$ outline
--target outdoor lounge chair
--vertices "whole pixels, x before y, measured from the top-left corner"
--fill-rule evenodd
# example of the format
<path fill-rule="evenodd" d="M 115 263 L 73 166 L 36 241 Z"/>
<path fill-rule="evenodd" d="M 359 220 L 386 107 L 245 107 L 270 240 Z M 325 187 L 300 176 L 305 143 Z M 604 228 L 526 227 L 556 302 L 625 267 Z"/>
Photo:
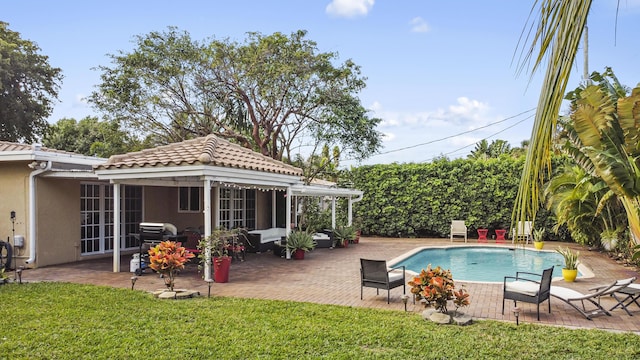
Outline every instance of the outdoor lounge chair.
<path fill-rule="evenodd" d="M 390 290 L 397 287 L 402 286 L 403 288 L 403 294 L 406 294 L 405 267 L 403 266 L 393 269 L 388 269 L 386 261 L 382 260 L 370 260 L 360 258 L 361 266 L 361 301 L 363 298 L 363 287 L 371 287 L 376 288 L 377 295 L 379 293 L 379 289 L 385 289 L 388 291 L 387 298 L 387 303 L 390 303 Z M 399 271 L 400 268 L 403 271 Z"/>
<path fill-rule="evenodd" d="M 585 294 L 581 293 L 575 290 L 564 287 L 556 286 L 551 286 L 551 295 L 563 301 L 571 306 L 583 315 L 590 321 L 592 316 L 604 314 L 610 317 L 610 313 L 600 305 L 599 298 L 604 295 L 611 295 L 631 284 L 637 278 L 633 277 L 628 279 L 618 280 L 608 285 L 600 286 L 589 289 L 596 292 Z M 589 302 L 594 306 L 594 310 L 586 310 L 585 301 Z M 580 307 L 575 304 L 576 302 L 580 302 L 582 306 Z"/>
<path fill-rule="evenodd" d="M 464 220 L 452 220 L 450 230 L 450 239 L 452 243 L 454 239 L 454 236 L 464 236 L 465 244 L 467 241 L 467 227 Z"/>
<path fill-rule="evenodd" d="M 528 244 L 532 237 L 532 229 L 533 221 L 518 221 L 517 227 L 512 229 L 512 243 L 516 242 L 520 238 L 524 238 L 526 244 Z"/>
<path fill-rule="evenodd" d="M 553 266 L 543 271 L 542 275 L 528 272 L 517 272 L 515 277 L 510 276 L 504 277 L 503 290 L 503 296 L 502 313 L 504 316 L 504 305 L 506 299 L 514 300 L 514 306 L 517 306 L 517 301 L 532 303 L 537 305 L 537 319 L 540 320 L 540 303 L 546 300 L 549 306 L 549 313 L 551 313 L 550 296 L 550 290 L 553 270 Z M 535 276 L 541 280 L 531 279 Z M 516 280 L 508 282 L 509 279 Z"/>
<path fill-rule="evenodd" d="M 629 310 L 628 311 L 628 306 L 634 303 L 640 308 L 640 304 L 638 301 L 640 298 L 640 284 L 631 284 L 626 287 L 622 288 L 611 294 L 611 296 L 615 298 L 618 303 L 608 311 L 611 311 L 619 307 L 623 308 L 629 316 L 633 316 Z M 619 295 L 625 296 L 622 299 L 617 296 Z"/>

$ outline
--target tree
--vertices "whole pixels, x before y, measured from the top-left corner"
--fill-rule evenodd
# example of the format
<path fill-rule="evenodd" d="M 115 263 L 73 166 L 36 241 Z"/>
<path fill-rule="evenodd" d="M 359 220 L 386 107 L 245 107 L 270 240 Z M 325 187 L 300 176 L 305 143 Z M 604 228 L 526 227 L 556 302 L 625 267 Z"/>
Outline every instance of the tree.
<path fill-rule="evenodd" d="M 478 159 L 485 159 L 489 157 L 489 147 L 488 143 L 486 139 L 482 139 L 482 140 L 476 143 L 475 147 L 467 157 L 469 158 Z"/>
<path fill-rule="evenodd" d="M 195 41 L 186 33 L 170 27 L 167 32 L 153 32 L 145 36 L 136 37 L 137 47 L 133 52 L 111 55 L 112 67 L 100 66 L 102 82 L 90 98 L 91 102 L 107 116 L 122 120 L 128 125 L 154 137 L 158 143 L 166 143 L 209 134 L 215 134 L 278 160 L 291 159 L 296 146 L 324 143 L 330 146 L 339 146 L 345 154 L 358 158 L 364 158 L 374 153 L 381 145 L 381 134 L 374 129 L 381 119 L 370 118 L 356 96 L 365 86 L 365 78 L 361 76 L 360 69 L 351 59 L 335 67 L 336 53 L 318 53 L 316 43 L 305 38 L 306 31 L 298 31 L 288 36 L 278 33 L 267 36 L 257 33 L 249 33 L 245 43 L 217 40 Z"/>
<path fill-rule="evenodd" d="M 503 154 L 511 154 L 511 148 L 508 142 L 500 139 L 494 140 L 489 144 L 486 139 L 484 139 L 477 143 L 475 148 L 468 157 L 469 158 L 479 159 L 496 158 Z"/>
<path fill-rule="evenodd" d="M 119 154 L 139 150 L 143 148 L 142 144 L 136 139 L 126 132 L 121 129 L 119 124 L 116 120 L 108 121 L 100 121 L 95 117 L 87 117 L 77 122 L 75 119 L 63 118 L 55 124 L 49 126 L 43 138 L 43 144 L 48 147 L 73 152 L 90 156 L 107 157 L 115 154 Z"/>
<path fill-rule="evenodd" d="M 588 86 L 576 101 L 576 108 L 571 115 L 576 133 L 585 153 L 592 164 L 595 173 L 621 201 L 627 214 L 627 218 L 632 233 L 636 239 L 640 239 L 640 113 L 640 86 L 633 89 L 631 95 L 619 97 L 617 93 L 611 93 L 599 86 Z"/>
<path fill-rule="evenodd" d="M 640 111 L 640 87 L 632 90 L 628 97 L 629 89 L 621 84 L 611 69 L 607 67 L 603 74 L 595 72 L 589 77 L 597 85 L 582 85 L 567 94 L 566 99 L 571 101 L 570 117 L 561 117 L 558 122 L 558 135 L 556 144 L 561 151 L 569 156 L 577 166 L 552 179 L 547 186 L 548 201 L 558 217 L 559 221 L 567 223 L 572 233 L 584 238 L 606 232 L 617 232 L 629 226 L 634 234 L 640 226 L 640 144 Z M 590 217 L 584 221 L 585 215 Z"/>
<path fill-rule="evenodd" d="M 0 21 L 0 140 L 16 142 L 32 142 L 46 130 L 46 118 L 52 113 L 52 103 L 57 100 L 58 92 L 62 78 L 61 69 L 50 67 L 47 56 L 39 54 L 40 48 L 33 42 L 21 39 L 20 34 L 9 29 L 7 23 Z"/>
<path fill-rule="evenodd" d="M 535 30 L 534 35 L 523 31 L 522 38 L 531 39 L 530 47 L 527 51 L 523 46 L 523 57 L 521 63 L 521 70 L 528 66 L 530 60 L 534 58 L 531 74 L 535 73 L 546 58 L 548 62 L 542 85 L 530 141 L 513 212 L 512 221 L 533 219 L 542 202 L 542 185 L 551 167 L 551 151 L 553 134 L 556 128 L 560 107 L 565 94 L 571 71 L 571 67 L 574 62 L 591 7 L 592 0 L 577 1 L 557 0 L 534 0 L 530 19 L 531 23 L 527 22 L 525 29 Z"/>
<path fill-rule="evenodd" d="M 599 235 L 602 231 L 617 229 L 621 223 L 626 225 L 626 220 L 619 201 L 601 180 L 588 174 L 584 169 L 577 165 L 565 165 L 563 169 L 548 182 L 545 187 L 545 196 L 548 208 L 554 212 L 557 222 L 554 230 L 558 230 L 562 225 L 566 225 L 573 239 L 582 244 L 598 245 Z"/>

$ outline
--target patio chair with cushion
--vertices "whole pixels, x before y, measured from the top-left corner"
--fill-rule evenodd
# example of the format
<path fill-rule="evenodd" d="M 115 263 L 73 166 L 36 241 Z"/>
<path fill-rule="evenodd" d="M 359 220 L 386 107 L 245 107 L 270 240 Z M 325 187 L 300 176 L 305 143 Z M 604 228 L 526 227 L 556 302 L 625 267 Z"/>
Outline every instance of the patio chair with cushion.
<path fill-rule="evenodd" d="M 550 296 L 550 290 L 553 270 L 553 266 L 543 271 L 542 275 L 528 272 L 517 272 L 515 277 L 510 276 L 504 277 L 503 290 L 503 296 L 502 313 L 504 316 L 504 305 L 506 299 L 514 300 L 514 306 L 517 306 L 517 301 L 532 303 L 537 305 L 537 319 L 540 320 L 540 313 L 539 311 L 540 305 L 544 300 L 548 301 L 549 313 L 551 313 Z"/>
<path fill-rule="evenodd" d="M 607 310 L 603 308 L 599 301 L 601 296 L 607 295 L 611 295 L 620 290 L 625 288 L 633 282 L 637 278 L 633 277 L 628 279 L 618 280 L 610 284 L 592 288 L 589 290 L 594 290 L 596 292 L 584 294 L 569 288 L 557 286 L 551 286 L 551 295 L 563 301 L 574 308 L 589 320 L 593 320 L 590 317 L 603 314 L 608 316 L 612 315 Z M 585 304 L 585 300 L 593 305 L 593 310 L 587 310 Z M 576 302 L 580 302 L 581 306 L 580 307 L 575 304 Z M 615 305 L 612 309 L 616 307 Z"/>
<path fill-rule="evenodd" d="M 450 239 L 452 243 L 454 239 L 454 236 L 463 236 L 466 244 L 467 240 L 467 227 L 464 220 L 452 220 L 450 230 Z"/>
<path fill-rule="evenodd" d="M 405 267 L 403 266 L 393 269 L 388 269 L 386 261 L 382 260 L 374 260 L 364 259 L 360 258 L 361 266 L 360 270 L 361 278 L 361 301 L 363 298 L 363 287 L 371 287 L 376 288 L 377 295 L 379 293 L 379 289 L 385 289 L 388 291 L 387 298 L 387 303 L 390 303 L 390 290 L 397 287 L 402 286 L 403 288 L 403 294 L 406 294 Z"/>

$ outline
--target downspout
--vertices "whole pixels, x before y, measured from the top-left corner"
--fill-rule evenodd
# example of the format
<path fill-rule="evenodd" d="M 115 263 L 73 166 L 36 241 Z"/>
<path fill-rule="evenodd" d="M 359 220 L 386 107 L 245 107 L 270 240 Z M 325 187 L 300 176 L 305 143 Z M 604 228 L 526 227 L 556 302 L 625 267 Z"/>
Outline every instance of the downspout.
<path fill-rule="evenodd" d="M 44 162 L 33 162 L 29 164 L 30 168 L 34 169 L 29 176 L 29 258 L 24 262 L 28 264 L 35 262 L 36 256 L 36 197 L 35 180 L 38 175 L 51 170 L 52 165 L 52 161 L 47 161 L 46 166 L 43 166 Z"/>

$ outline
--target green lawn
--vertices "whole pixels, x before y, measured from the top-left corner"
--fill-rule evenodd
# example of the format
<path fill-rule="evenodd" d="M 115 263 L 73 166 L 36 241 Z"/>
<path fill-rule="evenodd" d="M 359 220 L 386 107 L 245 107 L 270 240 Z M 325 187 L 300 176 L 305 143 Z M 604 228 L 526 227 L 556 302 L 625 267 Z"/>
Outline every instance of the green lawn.
<path fill-rule="evenodd" d="M 145 292 L 84 285 L 56 283 L 31 283 L 0 285 L 0 359 L 231 359 L 277 358 L 288 359 L 319 358 L 356 359 L 402 359 L 479 358 L 502 359 L 632 359 L 640 357 L 640 336 L 592 330 L 574 330 L 530 324 L 519 325 L 490 321 L 479 321 L 470 326 L 438 326 L 425 321 L 416 313 L 291 302 L 212 297 L 183 300 L 157 300 Z"/>

